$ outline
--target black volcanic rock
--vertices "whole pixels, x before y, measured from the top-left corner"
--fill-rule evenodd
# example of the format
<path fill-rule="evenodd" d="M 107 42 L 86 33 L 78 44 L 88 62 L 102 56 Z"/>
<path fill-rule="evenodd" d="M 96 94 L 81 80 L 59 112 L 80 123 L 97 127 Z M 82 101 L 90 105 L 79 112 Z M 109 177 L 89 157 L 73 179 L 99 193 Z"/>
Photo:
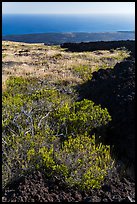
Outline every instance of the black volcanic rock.
<path fill-rule="evenodd" d="M 130 58 L 118 64 L 112 69 L 107 69 L 105 70 L 101 69 L 97 72 L 94 72 L 91 80 L 77 88 L 81 97 L 93 100 L 97 104 L 101 104 L 102 107 L 106 107 L 112 117 L 112 120 L 109 132 L 107 137 L 107 141 L 111 144 L 115 146 L 115 150 L 121 159 L 122 158 L 131 163 L 135 164 L 135 61 Z"/>
<path fill-rule="evenodd" d="M 115 201 L 120 202 L 124 201 L 129 202 L 134 202 L 135 198 L 135 184 L 131 179 L 127 178 L 121 179 L 116 172 L 111 178 L 106 178 L 106 180 L 101 189 L 91 189 L 89 192 L 78 190 L 77 187 L 68 187 L 61 179 L 54 176 L 51 178 L 46 177 L 45 173 L 41 170 L 42 171 L 36 171 L 32 173 L 27 175 L 23 178 L 21 179 L 17 182 L 12 183 L 5 188 L 2 193 L 2 202 L 117 202 Z"/>
<path fill-rule="evenodd" d="M 123 40 L 119 40 L 117 41 L 105 41 L 93 42 L 89 42 L 73 43 L 65 43 L 61 45 L 62 48 L 66 48 L 68 51 L 75 52 L 91 51 L 102 50 L 110 50 L 118 48 L 124 47 L 130 51 L 132 52 L 132 56 L 135 57 L 135 41 L 133 40 L 126 40 L 128 41 Z"/>

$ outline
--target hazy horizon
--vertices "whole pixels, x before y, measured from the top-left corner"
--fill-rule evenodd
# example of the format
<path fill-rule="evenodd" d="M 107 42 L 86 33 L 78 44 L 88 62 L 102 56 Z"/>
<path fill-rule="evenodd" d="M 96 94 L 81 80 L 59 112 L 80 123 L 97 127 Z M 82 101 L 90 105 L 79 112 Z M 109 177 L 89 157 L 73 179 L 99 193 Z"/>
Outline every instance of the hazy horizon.
<path fill-rule="evenodd" d="M 106 15 L 110 16 L 112 15 L 113 16 L 117 15 L 121 16 L 119 15 L 124 16 L 124 15 L 127 16 L 134 16 L 134 14 L 130 13 L 127 14 L 123 13 L 122 14 L 118 13 L 66 13 L 68 14 L 64 13 L 4 13 L 1 15 L 72 15 L 70 16 L 77 15 L 86 15 L 84 16 L 88 15 L 92 15 L 90 16 L 94 15 L 92 16 L 99 15 L 104 16 L 102 15 L 106 16 L 104 15 L 108 16 Z"/>
<path fill-rule="evenodd" d="M 96 15 L 103 14 L 128 14 L 135 15 L 135 2 L 2 2 L 2 14 L 82 14 L 98 14 Z"/>

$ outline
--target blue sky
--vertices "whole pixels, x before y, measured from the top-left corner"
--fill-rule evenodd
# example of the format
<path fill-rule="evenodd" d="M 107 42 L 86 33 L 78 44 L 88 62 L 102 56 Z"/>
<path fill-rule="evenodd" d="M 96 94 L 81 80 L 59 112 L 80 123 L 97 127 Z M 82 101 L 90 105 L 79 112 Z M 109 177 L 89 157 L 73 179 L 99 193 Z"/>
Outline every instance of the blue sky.
<path fill-rule="evenodd" d="M 5 14 L 34 14 L 83 14 L 104 14 L 102 13 L 109 14 L 114 14 L 118 13 L 123 14 L 130 14 L 135 15 L 135 2 L 2 2 L 2 13 Z"/>

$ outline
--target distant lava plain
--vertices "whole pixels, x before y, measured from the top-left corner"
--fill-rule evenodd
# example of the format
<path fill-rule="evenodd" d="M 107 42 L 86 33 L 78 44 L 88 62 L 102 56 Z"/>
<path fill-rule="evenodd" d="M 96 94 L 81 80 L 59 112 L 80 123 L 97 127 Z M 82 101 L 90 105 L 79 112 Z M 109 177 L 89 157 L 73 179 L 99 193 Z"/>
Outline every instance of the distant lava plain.
<path fill-rule="evenodd" d="M 130 40 L 135 40 L 135 32 L 133 31 L 119 31 L 117 32 L 98 32 L 96 33 L 80 32 L 56 33 L 39 33 L 33 34 L 11 35 L 2 36 L 2 40 L 7 41 L 21 42 L 30 43 L 43 43 L 51 45 L 54 45 L 71 42 L 75 43 L 86 42 L 106 41 L 111 41 Z"/>

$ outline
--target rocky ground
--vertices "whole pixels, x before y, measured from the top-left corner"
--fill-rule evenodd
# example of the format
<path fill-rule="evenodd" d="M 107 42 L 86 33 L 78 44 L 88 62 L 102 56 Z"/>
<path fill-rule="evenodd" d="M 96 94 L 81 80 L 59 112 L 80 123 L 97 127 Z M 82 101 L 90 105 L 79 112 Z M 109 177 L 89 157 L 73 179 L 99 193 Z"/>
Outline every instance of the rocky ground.
<path fill-rule="evenodd" d="M 41 172 L 35 172 L 31 174 L 21 178 L 16 182 L 10 185 L 3 191 L 2 196 L 2 202 L 135 202 L 135 185 L 134 181 L 127 177 L 121 177 L 120 179 L 119 174 L 118 174 L 114 171 L 110 178 L 106 178 L 106 179 L 100 190 L 95 189 L 88 192 L 83 191 L 79 191 L 77 188 L 73 188 L 67 187 L 64 182 L 57 177 L 47 178 L 46 178 L 45 174 Z"/>

